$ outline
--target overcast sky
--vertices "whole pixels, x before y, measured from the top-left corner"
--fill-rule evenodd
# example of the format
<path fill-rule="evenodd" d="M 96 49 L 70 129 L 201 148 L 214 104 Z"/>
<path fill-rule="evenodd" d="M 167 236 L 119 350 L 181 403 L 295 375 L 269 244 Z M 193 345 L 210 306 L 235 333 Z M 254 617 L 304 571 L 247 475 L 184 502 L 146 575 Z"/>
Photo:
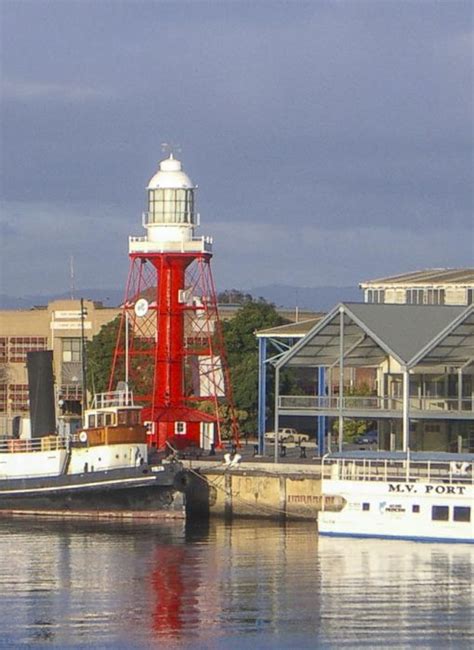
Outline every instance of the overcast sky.
<path fill-rule="evenodd" d="M 77 288 L 122 288 L 128 269 L 128 235 L 142 235 L 141 213 L 145 208 L 145 187 L 162 157 L 160 142 L 180 144 L 184 168 L 199 188 L 200 234 L 214 236 L 214 277 L 219 288 L 243 288 L 272 283 L 306 286 L 355 285 L 364 280 L 421 268 L 473 266 L 473 5 L 472 1 L 271 1 L 81 1 L 1 0 L 2 239 L 1 292 L 19 296 L 69 290 L 69 256 L 74 256 Z"/>

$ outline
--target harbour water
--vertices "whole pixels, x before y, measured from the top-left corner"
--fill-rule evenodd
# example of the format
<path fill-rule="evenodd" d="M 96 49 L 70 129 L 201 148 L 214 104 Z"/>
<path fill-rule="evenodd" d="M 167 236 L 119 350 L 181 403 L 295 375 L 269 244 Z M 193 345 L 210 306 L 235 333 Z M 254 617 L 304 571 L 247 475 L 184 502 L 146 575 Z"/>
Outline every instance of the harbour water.
<path fill-rule="evenodd" d="M 208 525 L 189 526 L 179 523 L 140 526 L 109 523 L 0 520 L 0 610 L 2 647 L 173 648 L 347 648 L 359 647 L 424 648 L 466 648 L 474 645 L 474 546 L 466 545 L 318 538 L 314 524 L 280 524 L 245 521 L 234 522 L 212 521 Z"/>

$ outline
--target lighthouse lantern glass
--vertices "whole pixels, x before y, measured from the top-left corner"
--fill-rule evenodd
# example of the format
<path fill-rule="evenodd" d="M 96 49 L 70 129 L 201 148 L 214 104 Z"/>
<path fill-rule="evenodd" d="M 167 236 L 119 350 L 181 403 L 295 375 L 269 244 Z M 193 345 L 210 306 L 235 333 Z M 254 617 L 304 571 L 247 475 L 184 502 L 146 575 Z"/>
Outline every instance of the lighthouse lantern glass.
<path fill-rule="evenodd" d="M 194 204 L 194 200 L 193 189 L 178 189 L 161 188 L 148 191 L 148 224 L 186 224 L 195 225 Z"/>

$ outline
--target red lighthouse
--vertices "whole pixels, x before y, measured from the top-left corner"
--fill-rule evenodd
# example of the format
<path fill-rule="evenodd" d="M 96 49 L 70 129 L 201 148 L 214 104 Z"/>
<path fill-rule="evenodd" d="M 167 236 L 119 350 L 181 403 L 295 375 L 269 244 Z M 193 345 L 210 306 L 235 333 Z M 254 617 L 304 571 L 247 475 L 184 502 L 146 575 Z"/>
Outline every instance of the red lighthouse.
<path fill-rule="evenodd" d="M 226 417 L 232 438 L 237 436 L 230 392 L 230 383 L 224 359 L 224 349 L 210 262 L 212 255 L 212 238 L 195 236 L 195 230 L 199 224 L 199 216 L 195 211 L 195 186 L 183 170 L 180 162 L 171 155 L 160 163 L 159 169 L 148 184 L 148 211 L 143 214 L 144 237 L 129 237 L 130 270 L 110 381 L 110 390 L 119 379 L 125 379 L 135 393 L 135 398 L 144 404 L 143 419 L 150 424 L 150 443 L 162 449 L 168 440 L 178 447 L 193 445 L 206 449 L 220 446 L 222 431 Z"/>

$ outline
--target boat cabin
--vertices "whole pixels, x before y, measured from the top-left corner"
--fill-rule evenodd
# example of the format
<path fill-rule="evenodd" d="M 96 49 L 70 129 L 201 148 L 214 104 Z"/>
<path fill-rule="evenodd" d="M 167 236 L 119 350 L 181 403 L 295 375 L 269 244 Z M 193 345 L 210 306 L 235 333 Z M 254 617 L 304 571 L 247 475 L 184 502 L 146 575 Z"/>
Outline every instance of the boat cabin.
<path fill-rule="evenodd" d="M 145 442 L 147 430 L 145 426 L 141 424 L 140 417 L 141 407 L 134 404 L 132 391 L 116 391 L 97 394 L 94 397 L 92 408 L 85 411 L 84 428 L 80 436 L 90 444 L 107 444 L 123 442 Z"/>

